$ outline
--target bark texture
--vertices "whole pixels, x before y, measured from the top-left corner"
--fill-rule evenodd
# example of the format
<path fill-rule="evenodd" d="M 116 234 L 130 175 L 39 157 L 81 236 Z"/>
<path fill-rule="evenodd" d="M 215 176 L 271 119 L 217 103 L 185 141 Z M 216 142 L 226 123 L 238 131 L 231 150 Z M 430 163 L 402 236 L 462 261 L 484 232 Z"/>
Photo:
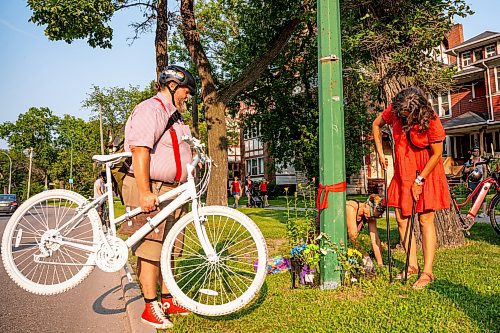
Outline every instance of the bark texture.
<path fill-rule="evenodd" d="M 155 38 L 156 64 L 156 68 L 157 80 L 162 70 L 166 67 L 168 63 L 167 42 L 168 23 L 167 0 L 158 0 L 157 7 L 157 22 Z"/>

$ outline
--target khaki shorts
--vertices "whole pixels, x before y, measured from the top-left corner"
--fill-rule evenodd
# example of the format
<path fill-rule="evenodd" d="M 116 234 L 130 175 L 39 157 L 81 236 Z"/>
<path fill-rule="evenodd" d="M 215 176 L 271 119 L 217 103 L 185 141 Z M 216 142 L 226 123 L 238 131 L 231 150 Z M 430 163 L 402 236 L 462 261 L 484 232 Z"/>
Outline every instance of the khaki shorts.
<path fill-rule="evenodd" d="M 157 240 L 143 239 L 134 245 L 132 249 L 133 254 L 141 258 L 153 261 L 160 261 L 161 251 L 164 239 L 176 221 L 186 214 L 188 205 L 187 204 L 179 208 L 166 218 L 165 222 L 165 230 L 161 240 Z M 126 207 L 130 207 L 131 210 L 140 206 L 139 197 L 139 192 L 135 178 L 128 176 L 124 177 L 122 192 Z M 151 184 L 151 189 L 153 193 L 159 196 L 175 188 L 176 186 L 160 182 L 152 181 Z M 171 199 L 160 204 L 159 209 L 160 210 L 169 204 Z M 153 214 L 149 213 L 148 216 L 153 217 L 157 212 Z"/>

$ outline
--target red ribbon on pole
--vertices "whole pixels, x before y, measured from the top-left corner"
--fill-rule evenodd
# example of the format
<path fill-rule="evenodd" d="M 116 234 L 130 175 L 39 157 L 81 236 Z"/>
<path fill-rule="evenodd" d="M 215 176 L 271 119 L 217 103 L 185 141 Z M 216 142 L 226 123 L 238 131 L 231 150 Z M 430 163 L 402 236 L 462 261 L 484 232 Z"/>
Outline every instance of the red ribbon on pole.
<path fill-rule="evenodd" d="M 342 192 L 346 191 L 346 181 L 344 181 L 339 183 L 331 185 L 325 185 L 325 186 L 320 183 L 318 188 L 318 192 L 316 200 L 316 204 L 318 211 L 318 215 L 323 209 L 328 208 L 328 194 L 331 192 Z"/>

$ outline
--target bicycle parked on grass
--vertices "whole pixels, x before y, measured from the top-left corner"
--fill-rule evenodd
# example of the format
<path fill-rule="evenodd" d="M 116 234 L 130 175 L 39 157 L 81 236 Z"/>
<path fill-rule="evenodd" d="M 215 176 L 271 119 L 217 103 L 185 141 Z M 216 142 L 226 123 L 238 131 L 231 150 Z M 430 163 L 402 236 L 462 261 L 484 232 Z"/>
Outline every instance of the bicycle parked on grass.
<path fill-rule="evenodd" d="M 164 282 L 179 304 L 195 313 L 216 316 L 234 312 L 248 304 L 260 290 L 266 276 L 267 248 L 262 233 L 248 216 L 232 208 L 220 206 L 201 206 L 200 197 L 207 189 L 212 165 L 211 160 L 203 153 L 204 147 L 197 139 L 182 137 L 198 152 L 191 164 L 187 164 L 188 178 L 187 182 L 159 197 L 159 202 L 173 201 L 125 241 L 117 236 L 116 226 L 126 222 L 141 212 L 140 207 L 115 218 L 112 186 L 111 167 L 123 159 L 132 155 L 128 152 L 110 155 L 95 155 L 92 160 L 106 165 L 106 193 L 90 202 L 78 193 L 66 190 L 54 190 L 43 192 L 32 197 L 19 207 L 6 226 L 2 240 L 2 257 L 7 273 L 22 288 L 35 294 L 48 295 L 58 294 L 76 286 L 86 278 L 96 265 L 105 272 L 115 272 L 124 268 L 130 281 L 132 277 L 126 268 L 130 248 L 150 232 L 155 232 L 156 227 L 170 214 L 187 202 L 191 202 L 192 211 L 177 221 L 167 235 L 162 248 L 160 265 Z M 96 208 L 106 200 L 108 204 L 110 225 L 105 232 Z M 204 173 L 199 182 L 195 183 L 193 173 L 199 162 L 205 164 Z"/>
<path fill-rule="evenodd" d="M 487 177 L 479 183 L 475 189 L 469 193 L 463 202 L 458 203 L 455 195 L 451 189 L 450 190 L 452 206 L 454 209 L 460 221 L 462 229 L 469 235 L 469 231 L 475 223 L 475 217 L 491 187 L 495 189 L 496 193 L 490 202 L 488 209 L 488 214 L 490 218 L 490 222 L 494 230 L 500 235 L 500 172 L 490 172 L 488 165 L 492 158 L 488 157 L 485 161 L 476 163 L 476 166 L 485 164 L 487 171 Z M 471 206 L 466 214 L 461 213 L 460 209 L 467 205 L 471 201 Z M 477 195 L 474 201 L 473 199 Z"/>

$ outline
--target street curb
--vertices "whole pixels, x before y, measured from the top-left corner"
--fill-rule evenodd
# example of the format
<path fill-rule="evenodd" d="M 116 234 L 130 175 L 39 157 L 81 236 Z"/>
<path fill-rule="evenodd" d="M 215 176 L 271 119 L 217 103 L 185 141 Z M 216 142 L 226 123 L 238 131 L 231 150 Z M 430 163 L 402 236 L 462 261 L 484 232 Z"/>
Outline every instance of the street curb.
<path fill-rule="evenodd" d="M 157 333 L 156 329 L 140 320 L 145 304 L 140 288 L 137 282 L 137 277 L 127 261 L 127 267 L 132 276 L 133 282 L 129 282 L 125 272 L 122 271 L 121 284 L 125 305 L 127 320 L 129 327 L 129 331 L 132 333 Z"/>

